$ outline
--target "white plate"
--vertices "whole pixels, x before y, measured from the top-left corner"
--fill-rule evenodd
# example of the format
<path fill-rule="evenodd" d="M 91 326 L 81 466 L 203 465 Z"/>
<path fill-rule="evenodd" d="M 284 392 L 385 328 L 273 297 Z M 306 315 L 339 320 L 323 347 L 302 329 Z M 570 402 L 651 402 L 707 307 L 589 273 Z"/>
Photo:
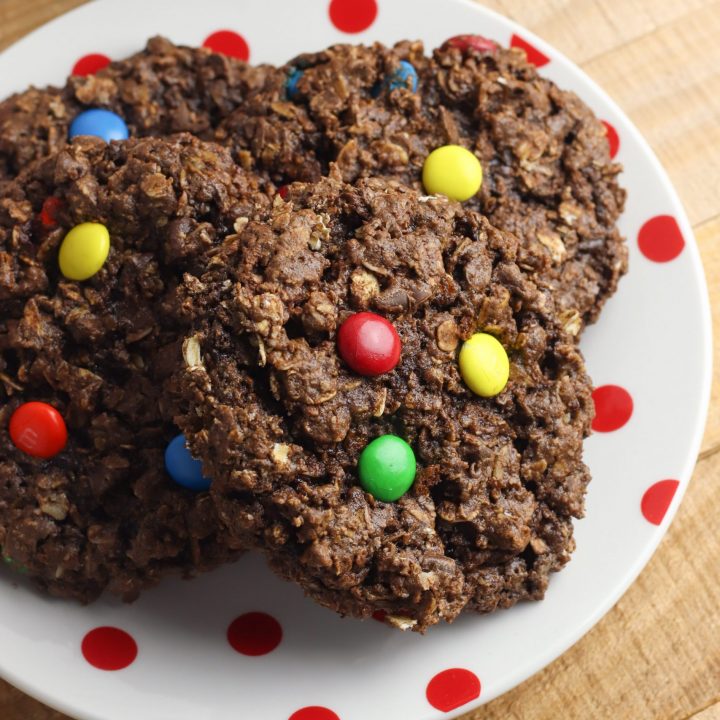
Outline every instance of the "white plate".
<path fill-rule="evenodd" d="M 0 55 L 0 97 L 31 84 L 61 83 L 79 56 L 96 51 L 118 59 L 140 49 L 148 37 L 159 32 L 179 43 L 198 45 L 213 31 L 230 28 L 244 35 L 253 61 L 282 62 L 298 53 L 335 43 L 422 38 L 430 48 L 459 33 L 481 33 L 507 45 L 515 33 L 550 58 L 542 73 L 575 92 L 616 129 L 621 142 L 617 159 L 626 166 L 621 180 L 630 193 L 621 226 L 630 246 L 630 271 L 598 323 L 585 334 L 582 345 L 596 385 L 619 385 L 630 393 L 634 408 L 629 422 L 614 432 L 597 433 L 586 443 L 586 456 L 594 478 L 589 488 L 586 519 L 577 524 L 577 551 L 567 569 L 553 578 L 546 599 L 484 617 L 466 616 L 451 626 L 433 628 L 426 637 L 400 633 L 373 621 L 344 620 L 304 599 L 299 589 L 275 579 L 255 555 L 191 583 L 170 580 L 129 607 L 109 600 L 85 608 L 41 596 L 9 574 L 0 576 L 0 671 L 11 683 L 78 718 L 100 720 L 287 720 L 302 707 L 317 706 L 330 709 L 296 714 L 293 720 L 432 720 L 468 710 L 501 694 L 546 665 L 577 640 L 613 605 L 645 565 L 667 528 L 690 478 L 702 436 L 711 378 L 711 332 L 705 280 L 690 225 L 664 172 L 641 136 L 615 104 L 566 58 L 521 27 L 475 4 L 461 0 L 378 0 L 378 16 L 367 30 L 349 35 L 332 26 L 326 0 L 182 0 L 98 0 L 51 22 Z M 122 628 L 134 638 L 140 651 L 129 667 L 113 672 L 96 669 L 84 659 L 80 644 L 87 631 L 105 625 Z M 235 652 L 225 638 L 232 619 L 253 610 L 273 615 L 282 628 L 282 641 L 272 652 L 255 658 Z M 639 250 L 638 235 L 647 220 L 664 214 L 676 219 L 685 245 L 675 260 L 652 262 Z M 431 678 L 452 667 L 470 671 L 449 675 L 458 681 L 445 697 L 445 712 L 430 704 L 426 691 Z M 668 229 L 650 224 L 644 238 L 667 247 Z M 479 698 L 476 684 L 461 682 L 475 676 L 482 683 Z M 376 0 L 352 0 L 356 9 Z"/>

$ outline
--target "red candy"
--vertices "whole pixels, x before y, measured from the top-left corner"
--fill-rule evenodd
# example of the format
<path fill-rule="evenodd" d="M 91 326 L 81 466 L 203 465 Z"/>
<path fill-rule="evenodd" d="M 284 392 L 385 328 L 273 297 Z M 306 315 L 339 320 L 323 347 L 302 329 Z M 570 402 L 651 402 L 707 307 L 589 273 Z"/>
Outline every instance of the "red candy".
<path fill-rule="evenodd" d="M 284 201 L 286 199 L 289 193 L 289 189 L 287 185 L 283 185 L 278 188 L 277 193 Z"/>
<path fill-rule="evenodd" d="M 444 42 L 441 49 L 456 48 L 462 52 L 466 52 L 471 49 L 481 53 L 492 53 L 497 50 L 498 44 L 492 40 L 479 35 L 464 34 L 452 37 Z"/>
<path fill-rule="evenodd" d="M 43 458 L 50 458 L 62 451 L 67 441 L 67 429 L 63 418 L 57 410 L 49 404 L 41 402 L 28 402 L 18 407 L 11 416 L 9 424 L 9 433 L 12 441 L 18 449 L 31 456 Z"/>
<path fill-rule="evenodd" d="M 344 361 L 357 373 L 368 376 L 380 375 L 393 369 L 399 361 L 401 349 L 401 341 L 393 325 L 386 319 L 373 313 L 362 312 L 350 316 L 340 327 L 337 340 L 339 352 Z"/>
<path fill-rule="evenodd" d="M 40 219 L 43 226 L 47 229 L 54 229 L 58 224 L 57 216 L 62 206 L 62 201 L 58 198 L 54 196 L 49 196 L 44 202 L 40 214 Z"/>

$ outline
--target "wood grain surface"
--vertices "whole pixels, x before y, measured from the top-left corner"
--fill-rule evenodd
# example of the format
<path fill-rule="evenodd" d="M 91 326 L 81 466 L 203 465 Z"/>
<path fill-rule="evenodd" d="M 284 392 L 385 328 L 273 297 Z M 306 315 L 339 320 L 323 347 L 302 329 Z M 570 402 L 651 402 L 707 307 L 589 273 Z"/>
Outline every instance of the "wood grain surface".
<path fill-rule="evenodd" d="M 604 719 L 720 720 L 720 410 L 720 361 L 716 353 L 712 403 L 702 449 L 690 488 L 669 531 L 651 562 L 614 609 L 590 632 L 558 660 L 514 690 L 460 720 L 497 720 Z M 612 96 L 637 125 L 663 162 L 687 209 L 701 249 L 711 295 L 715 335 L 720 337 L 720 2 L 704 0 L 482 0 L 484 4 L 512 18 L 539 34 L 575 61 Z M 82 4 L 84 0 L 0 0 L 0 49 L 60 13 Z M 66 720 L 66 716 L 49 709 L 0 680 L 0 719 L 5 720 Z M 668 328 L 682 343 L 682 328 Z"/>

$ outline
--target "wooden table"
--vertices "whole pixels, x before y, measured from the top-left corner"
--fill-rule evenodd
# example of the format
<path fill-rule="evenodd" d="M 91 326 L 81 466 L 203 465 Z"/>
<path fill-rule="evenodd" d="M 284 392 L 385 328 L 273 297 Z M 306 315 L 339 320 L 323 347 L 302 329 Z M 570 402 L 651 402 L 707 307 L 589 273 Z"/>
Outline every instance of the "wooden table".
<path fill-rule="evenodd" d="M 645 571 L 617 605 L 589 634 L 550 666 L 514 690 L 477 711 L 464 716 L 461 720 L 546 720 L 558 718 L 683 719 L 720 720 L 720 451 L 720 361 L 716 352 L 713 398 L 706 433 L 693 480 L 671 529 Z M 680 194 L 696 232 L 710 288 L 715 332 L 720 337 L 720 1 L 700 0 L 483 0 L 484 4 L 515 19 L 539 34 L 574 60 L 612 96 L 639 127 L 663 162 Z M 0 48 L 84 0 L 0 0 Z M 66 720 L 63 715 L 47 708 L 0 680 L 0 717 L 6 720 Z M 682 328 L 668 328 L 681 338 Z"/>

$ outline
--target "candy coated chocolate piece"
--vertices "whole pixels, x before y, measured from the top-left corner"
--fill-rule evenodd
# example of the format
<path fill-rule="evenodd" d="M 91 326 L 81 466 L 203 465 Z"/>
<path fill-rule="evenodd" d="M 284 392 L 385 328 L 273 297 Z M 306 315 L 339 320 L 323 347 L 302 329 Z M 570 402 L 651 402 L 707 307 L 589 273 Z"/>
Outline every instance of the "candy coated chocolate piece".
<path fill-rule="evenodd" d="M 168 473 L 177 484 L 194 491 L 204 491 L 210 488 L 211 480 L 203 476 L 202 462 L 193 458 L 186 444 L 184 435 L 179 434 L 168 444 L 165 454 L 165 465 Z"/>
<path fill-rule="evenodd" d="M 414 481 L 416 473 L 416 462 L 414 452 L 407 442 L 397 436 L 389 434 L 378 437 L 369 443 L 361 453 L 358 465 L 359 474 L 362 487 L 380 501 L 393 502 L 397 500 L 409 490 Z"/>
<path fill-rule="evenodd" d="M 105 226 L 99 223 L 86 222 L 76 226 L 67 233 L 60 247 L 58 259 L 61 272 L 68 279 L 78 281 L 86 280 L 95 275 L 102 268 L 109 254 L 110 244 L 109 232 Z"/>
<path fill-rule="evenodd" d="M 426 158 L 423 168 L 422 176 L 423 184 L 427 193 L 444 195 L 454 200 L 465 201 L 476 195 L 481 186 L 483 174 L 480 162 L 474 154 L 465 148 L 457 145 L 447 145 L 436 149 Z"/>
<path fill-rule="evenodd" d="M 288 99 L 293 100 L 298 96 L 298 83 L 304 73 L 301 69 L 293 68 L 289 73 L 286 82 L 286 92 Z"/>
<path fill-rule="evenodd" d="M 94 108 L 85 111 L 76 116 L 69 128 L 69 140 L 79 136 L 96 136 L 108 142 L 115 140 L 123 140 L 128 139 L 129 133 L 126 123 L 120 116 L 111 111 L 98 108 Z"/>
<path fill-rule="evenodd" d="M 509 360 L 504 347 L 495 337 L 486 333 L 476 333 L 463 344 L 459 356 L 460 371 L 466 385 L 476 394 L 483 397 L 491 397 L 500 393 L 506 386 L 509 376 Z"/>
<path fill-rule="evenodd" d="M 389 91 L 399 88 L 406 88 L 414 92 L 418 89 L 418 75 L 413 65 L 409 61 L 401 60 L 396 69 L 385 78 L 383 83 L 386 89 Z"/>
<path fill-rule="evenodd" d="M 473 50 L 480 53 L 493 53 L 497 51 L 498 45 L 495 41 L 480 35 L 466 34 L 452 37 L 445 41 L 440 49 L 455 48 L 464 53 L 469 50 Z"/>
<path fill-rule="evenodd" d="M 60 453 L 66 445 L 68 436 L 66 425 L 62 415 L 52 406 L 43 402 L 32 401 L 20 405 L 13 413 L 9 422 L 9 434 L 14 445 L 23 452 L 34 457 L 48 459 Z"/>
<path fill-rule="evenodd" d="M 341 357 L 354 371 L 361 375 L 370 376 L 378 375 L 391 371 L 398 363 L 401 351 L 401 341 L 392 323 L 377 314 L 366 312 L 362 312 L 353 315 L 343 322 L 338 332 L 338 349 Z"/>
<path fill-rule="evenodd" d="M 50 230 L 56 227 L 58 223 L 58 219 L 57 217 L 62 207 L 62 201 L 58 198 L 54 196 L 48 196 L 43 203 L 40 214 L 40 221 L 45 229 Z"/>

